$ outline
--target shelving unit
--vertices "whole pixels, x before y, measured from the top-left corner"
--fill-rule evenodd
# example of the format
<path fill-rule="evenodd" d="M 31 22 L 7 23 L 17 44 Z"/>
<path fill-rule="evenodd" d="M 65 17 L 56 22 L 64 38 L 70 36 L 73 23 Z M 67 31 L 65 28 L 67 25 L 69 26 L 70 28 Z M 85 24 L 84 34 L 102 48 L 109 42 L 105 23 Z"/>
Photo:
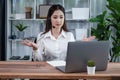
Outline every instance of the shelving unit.
<path fill-rule="evenodd" d="M 27 47 L 21 44 L 22 40 L 18 39 L 17 32 L 17 28 L 16 30 L 15 25 L 19 23 L 23 23 L 24 25 L 29 26 L 25 31 L 25 35 L 24 36 L 25 38 L 32 37 L 37 37 L 38 33 L 44 30 L 45 23 L 46 19 L 41 19 L 36 16 L 39 14 L 39 5 L 47 5 L 56 4 L 60 4 L 64 6 L 66 11 L 66 18 L 68 29 L 70 29 L 71 33 L 72 31 L 75 37 L 76 37 L 75 29 L 78 29 L 83 28 L 88 29 L 88 35 L 91 35 L 89 34 L 90 30 L 88 19 L 73 19 L 72 16 L 72 8 L 89 8 L 89 11 L 90 9 L 90 0 L 73 0 L 75 1 L 71 0 L 7 0 L 7 30 L 7 60 L 9 60 L 11 56 L 17 55 L 23 57 L 25 56 L 23 55 L 28 55 L 32 56 L 32 49 L 29 47 Z M 21 14 L 25 16 L 25 7 L 32 7 L 32 18 L 29 19 L 23 18 L 18 19 L 14 18 L 13 14 Z M 10 39 L 10 36 L 13 35 L 13 34 L 17 36 L 17 39 Z M 16 52 L 13 50 L 14 46 L 15 44 L 16 46 Z M 89 12 L 89 17 L 90 15 L 90 11 Z M 78 14 L 80 14 L 79 12 Z"/>

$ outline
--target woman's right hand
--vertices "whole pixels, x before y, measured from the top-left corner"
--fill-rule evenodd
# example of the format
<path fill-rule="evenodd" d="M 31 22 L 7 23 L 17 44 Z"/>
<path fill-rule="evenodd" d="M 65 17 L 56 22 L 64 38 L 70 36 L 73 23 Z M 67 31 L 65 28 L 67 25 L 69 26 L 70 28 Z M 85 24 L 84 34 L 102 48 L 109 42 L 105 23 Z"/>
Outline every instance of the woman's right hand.
<path fill-rule="evenodd" d="M 91 36 L 87 38 L 85 37 L 81 40 L 85 41 L 91 41 L 95 39 L 97 37 L 95 36 Z"/>
<path fill-rule="evenodd" d="M 31 41 L 26 39 L 26 41 L 25 39 L 22 43 L 25 45 L 33 48 L 33 50 L 37 50 L 38 48 L 37 44 L 35 44 L 35 43 Z"/>

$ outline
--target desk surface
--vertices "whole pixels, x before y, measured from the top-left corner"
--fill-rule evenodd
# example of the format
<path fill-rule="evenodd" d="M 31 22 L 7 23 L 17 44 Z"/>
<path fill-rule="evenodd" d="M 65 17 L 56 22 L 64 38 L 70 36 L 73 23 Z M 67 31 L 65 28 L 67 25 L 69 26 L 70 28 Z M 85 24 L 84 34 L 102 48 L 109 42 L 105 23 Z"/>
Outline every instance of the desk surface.
<path fill-rule="evenodd" d="M 86 72 L 80 73 L 63 73 L 45 62 L 16 62 L 18 61 L 14 62 L 0 61 L 0 78 L 24 78 L 39 79 L 77 79 L 84 78 L 88 79 L 89 78 L 91 79 L 96 78 L 111 79 L 115 77 L 119 77 L 120 79 L 120 63 L 110 63 L 109 62 L 108 67 L 106 71 L 97 71 L 95 75 L 87 75 L 87 73 Z"/>

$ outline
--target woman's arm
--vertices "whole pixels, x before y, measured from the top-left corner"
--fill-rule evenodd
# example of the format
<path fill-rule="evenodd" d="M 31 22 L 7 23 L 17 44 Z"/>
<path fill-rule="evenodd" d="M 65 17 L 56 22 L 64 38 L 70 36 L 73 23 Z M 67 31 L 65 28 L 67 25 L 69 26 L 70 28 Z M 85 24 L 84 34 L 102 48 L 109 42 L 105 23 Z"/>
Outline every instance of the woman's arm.
<path fill-rule="evenodd" d="M 85 41 L 91 41 L 95 39 L 97 37 L 95 36 L 91 36 L 87 38 L 85 37 L 81 40 Z"/>
<path fill-rule="evenodd" d="M 39 45 L 41 45 L 41 46 L 39 46 L 39 49 L 38 46 L 36 43 L 35 43 L 29 40 L 24 40 L 22 43 L 25 45 L 33 48 L 33 60 L 36 61 L 43 61 L 43 54 L 42 50 L 42 46 L 40 43 Z M 40 49 L 41 49 L 41 50 L 40 51 Z"/>
<path fill-rule="evenodd" d="M 38 48 L 37 44 L 31 41 L 26 39 L 26 41 L 25 39 L 22 43 L 25 45 L 33 48 L 33 50 L 37 50 Z"/>

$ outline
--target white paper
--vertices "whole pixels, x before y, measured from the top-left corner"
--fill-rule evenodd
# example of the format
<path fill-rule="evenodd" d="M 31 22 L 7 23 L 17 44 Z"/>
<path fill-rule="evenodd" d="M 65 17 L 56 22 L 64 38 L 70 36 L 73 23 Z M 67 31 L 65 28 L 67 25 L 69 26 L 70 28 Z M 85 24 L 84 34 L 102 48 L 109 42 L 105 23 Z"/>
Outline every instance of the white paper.
<path fill-rule="evenodd" d="M 76 36 L 76 40 L 81 40 L 85 37 L 87 37 L 87 29 L 75 29 Z"/>
<path fill-rule="evenodd" d="M 55 67 L 58 66 L 65 66 L 66 64 L 66 62 L 64 61 L 47 61 L 47 63 Z"/>
<path fill-rule="evenodd" d="M 15 19 L 25 19 L 25 14 L 11 14 L 11 17 Z"/>
<path fill-rule="evenodd" d="M 80 19 L 84 20 L 89 19 L 89 8 L 72 8 L 72 15 L 73 19 Z"/>

